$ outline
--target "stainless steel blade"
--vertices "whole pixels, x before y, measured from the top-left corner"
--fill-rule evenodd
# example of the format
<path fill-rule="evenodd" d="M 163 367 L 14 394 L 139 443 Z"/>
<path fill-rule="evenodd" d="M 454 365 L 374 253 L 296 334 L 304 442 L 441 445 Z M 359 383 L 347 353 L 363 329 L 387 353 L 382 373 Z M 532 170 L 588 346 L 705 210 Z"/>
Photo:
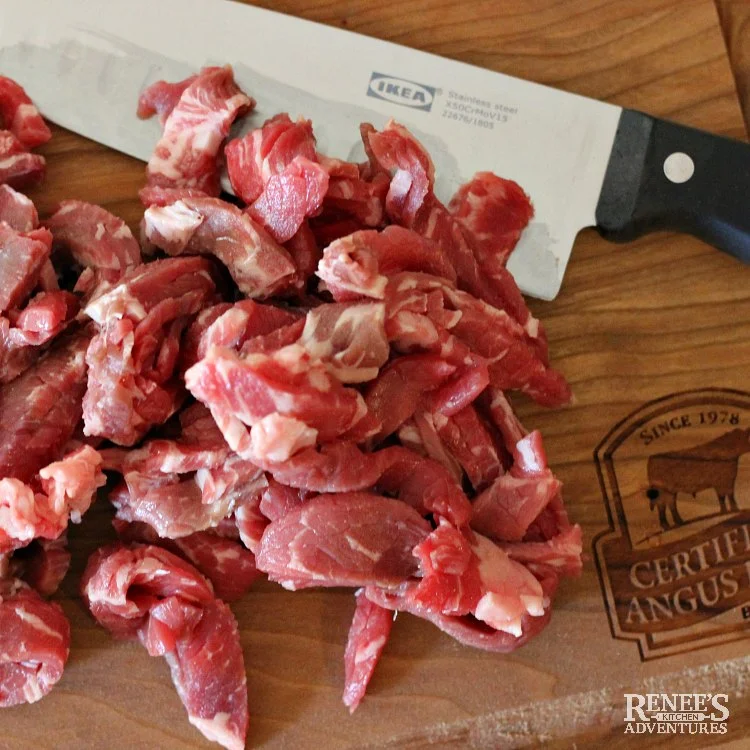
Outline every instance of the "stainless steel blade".
<path fill-rule="evenodd" d="M 254 127 L 279 110 L 311 118 L 321 151 L 337 157 L 362 158 L 358 127 L 364 120 L 381 127 L 391 116 L 409 127 L 430 151 L 436 165 L 438 196 L 447 201 L 457 186 L 479 170 L 490 170 L 519 182 L 532 197 L 536 214 L 508 263 L 523 292 L 549 300 L 557 295 L 577 231 L 595 223 L 595 211 L 621 108 L 405 47 L 226 0 L 65 0 L 27 0 L 0 4 L 0 72 L 19 81 L 51 121 L 140 159 L 147 160 L 160 133 L 156 121 L 141 122 L 134 116 L 138 93 L 153 80 L 180 80 L 205 64 L 232 63 L 240 86 L 258 100 L 258 108 L 243 126 Z"/>

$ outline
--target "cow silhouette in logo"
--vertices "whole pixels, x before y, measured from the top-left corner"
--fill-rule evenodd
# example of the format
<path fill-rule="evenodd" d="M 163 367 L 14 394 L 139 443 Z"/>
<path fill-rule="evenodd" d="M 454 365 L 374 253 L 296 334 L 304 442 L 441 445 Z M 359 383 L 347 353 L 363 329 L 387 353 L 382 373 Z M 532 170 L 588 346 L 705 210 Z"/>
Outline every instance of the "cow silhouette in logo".
<path fill-rule="evenodd" d="M 684 450 L 655 454 L 649 457 L 647 467 L 649 487 L 646 494 L 650 501 L 650 510 L 657 509 L 661 527 L 664 531 L 685 524 L 677 509 L 677 493 L 684 493 L 694 496 L 703 490 L 714 489 L 717 494 L 722 514 L 739 510 L 735 496 L 735 486 L 740 456 L 750 452 L 750 429 L 735 428 L 715 439 Z M 668 513 L 672 519 L 671 526 L 668 519 Z"/>

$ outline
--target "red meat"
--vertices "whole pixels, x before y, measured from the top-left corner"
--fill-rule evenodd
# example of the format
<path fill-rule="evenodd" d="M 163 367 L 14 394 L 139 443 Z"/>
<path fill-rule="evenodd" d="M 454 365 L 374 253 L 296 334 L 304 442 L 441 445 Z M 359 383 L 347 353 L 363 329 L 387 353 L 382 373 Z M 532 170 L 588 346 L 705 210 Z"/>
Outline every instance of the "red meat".
<path fill-rule="evenodd" d="M 19 306 L 37 284 L 45 261 L 49 258 L 51 247 L 49 234 L 40 229 L 24 234 L 18 232 L 5 223 L 0 221 L 0 313 Z"/>
<path fill-rule="evenodd" d="M 416 573 L 416 562 L 411 550 L 429 534 L 429 524 L 405 503 L 368 493 L 343 493 L 330 495 L 321 495 L 290 511 L 266 527 L 257 556 L 258 568 L 286 588 L 292 590 L 314 586 L 358 586 L 376 584 L 388 587 L 397 585 Z"/>
<path fill-rule="evenodd" d="M 0 76 L 0 123 L 11 131 L 26 148 L 33 148 L 49 141 L 51 137 L 51 133 L 35 106 L 22 87 L 12 80 L 6 77 Z"/>
<path fill-rule="evenodd" d="M 77 200 L 69 200 L 61 202 L 54 214 L 43 223 L 52 233 L 56 249 L 61 248 L 69 252 L 73 259 L 82 266 L 98 269 L 111 273 L 108 278 L 113 281 L 120 277 L 129 269 L 141 263 L 140 247 L 125 222 L 100 206 Z"/>
<path fill-rule="evenodd" d="M 209 253 L 217 257 L 227 268 L 240 289 L 246 296 L 254 298 L 267 297 L 289 284 L 296 269 L 290 254 L 247 214 L 230 204 L 215 198 L 186 198 L 168 206 L 151 206 L 144 214 L 143 232 L 147 240 L 170 255 Z"/>
<path fill-rule="evenodd" d="M 4 222 L 14 229 L 19 232 L 28 232 L 38 227 L 38 216 L 37 211 L 32 201 L 24 195 L 7 185 L 0 184 L 0 222 Z"/>
<path fill-rule="evenodd" d="M 364 590 L 360 589 L 355 595 L 356 605 L 354 616 L 350 628 L 344 657 L 345 671 L 345 684 L 343 701 L 352 714 L 363 698 L 375 668 L 389 637 L 394 617 L 390 610 L 384 608 L 368 599 Z"/>
<path fill-rule="evenodd" d="M 0 630 L 3 640 L 2 654 L 0 658 L 0 707 L 36 702 L 47 694 L 60 679 L 69 654 L 70 636 L 70 626 L 59 604 L 44 601 L 39 594 L 20 581 L 0 580 Z"/>
<path fill-rule="evenodd" d="M 94 553 L 89 560 L 82 582 L 83 597 L 96 620 L 118 637 L 138 637 L 151 655 L 164 655 L 170 667 L 173 681 L 190 720 L 206 737 L 234 750 L 244 749 L 248 720 L 246 676 L 236 621 L 227 606 L 215 598 L 210 584 L 194 567 L 167 551 L 152 545 L 114 545 Z"/>
<path fill-rule="evenodd" d="M 176 188 L 196 188 L 210 195 L 219 195 L 218 153 L 234 119 L 254 107 L 254 101 L 243 93 L 235 83 L 231 66 L 205 68 L 184 87 L 177 102 L 173 104 L 177 92 L 185 83 L 174 84 L 167 90 L 161 81 L 143 94 L 138 106 L 142 115 L 159 111 L 161 116 L 166 115 L 163 134 L 156 147 L 147 167 L 148 186 Z"/>

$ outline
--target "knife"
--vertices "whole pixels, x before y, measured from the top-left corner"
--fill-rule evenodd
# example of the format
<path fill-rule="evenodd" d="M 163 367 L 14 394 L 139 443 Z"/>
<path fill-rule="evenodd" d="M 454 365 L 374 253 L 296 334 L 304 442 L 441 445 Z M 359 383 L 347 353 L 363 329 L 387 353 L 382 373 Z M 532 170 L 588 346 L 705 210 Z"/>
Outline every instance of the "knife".
<path fill-rule="evenodd" d="M 480 170 L 490 170 L 521 183 L 534 202 L 535 216 L 510 259 L 509 267 L 524 293 L 550 300 L 558 294 L 577 232 L 593 225 L 609 240 L 626 241 L 653 230 L 672 229 L 690 233 L 750 263 L 750 146 L 626 109 L 387 42 L 227 0 L 60 0 L 26 0 L 0 4 L 0 72 L 21 82 L 46 117 L 60 125 L 137 158 L 147 161 L 161 132 L 156 122 L 135 119 L 139 91 L 157 79 L 181 80 L 206 64 L 232 63 L 239 86 L 258 100 L 258 107 L 229 137 L 237 136 L 281 110 L 312 119 L 320 152 L 347 159 L 363 159 L 357 126 L 365 120 L 380 128 L 391 117 L 406 125 L 425 145 L 435 161 L 437 196 L 447 201 L 459 184 Z"/>

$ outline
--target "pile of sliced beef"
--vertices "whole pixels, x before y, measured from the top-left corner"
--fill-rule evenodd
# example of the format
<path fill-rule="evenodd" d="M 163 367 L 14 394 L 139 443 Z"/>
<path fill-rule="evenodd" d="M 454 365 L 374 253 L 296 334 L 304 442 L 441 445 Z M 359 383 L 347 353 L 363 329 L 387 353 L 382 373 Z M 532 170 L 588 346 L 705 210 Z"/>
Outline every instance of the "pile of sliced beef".
<path fill-rule="evenodd" d="M 249 719 L 245 671 L 237 624 L 228 606 L 264 575 L 288 589 L 345 586 L 354 589 L 355 611 L 346 646 L 344 703 L 352 710 L 359 704 L 388 638 L 395 610 L 422 617 L 467 646 L 509 652 L 539 633 L 549 620 L 558 580 L 581 571 L 581 531 L 566 516 L 559 482 L 549 470 L 540 434 L 520 425 L 506 394 L 518 390 L 546 407 L 568 403 L 571 394 L 563 377 L 550 367 L 544 329 L 529 311 L 505 263 L 534 212 L 529 198 L 516 183 L 480 172 L 445 205 L 434 194 L 434 167 L 427 152 L 403 126 L 391 121 L 381 131 L 362 125 L 366 163 L 350 163 L 318 153 L 311 122 L 279 114 L 227 144 L 234 119 L 252 114 L 255 102 L 237 87 L 230 67 L 213 67 L 178 83 L 157 82 L 142 94 L 138 116 L 158 115 L 164 128 L 147 168 L 140 243 L 125 223 L 99 206 L 68 200 L 40 224 L 32 202 L 14 189 L 34 182 L 43 174 L 43 159 L 28 152 L 50 134 L 20 86 L 0 79 L 0 212 L 0 706 L 36 701 L 61 678 L 69 647 L 69 625 L 60 607 L 49 600 L 67 571 L 66 528 L 79 522 L 104 483 L 120 542 L 91 556 L 80 589 L 95 620 L 119 638 L 137 638 L 151 655 L 165 657 L 190 721 L 207 737 L 229 748 L 243 748 Z M 235 197 L 220 194 L 224 169 Z"/>

